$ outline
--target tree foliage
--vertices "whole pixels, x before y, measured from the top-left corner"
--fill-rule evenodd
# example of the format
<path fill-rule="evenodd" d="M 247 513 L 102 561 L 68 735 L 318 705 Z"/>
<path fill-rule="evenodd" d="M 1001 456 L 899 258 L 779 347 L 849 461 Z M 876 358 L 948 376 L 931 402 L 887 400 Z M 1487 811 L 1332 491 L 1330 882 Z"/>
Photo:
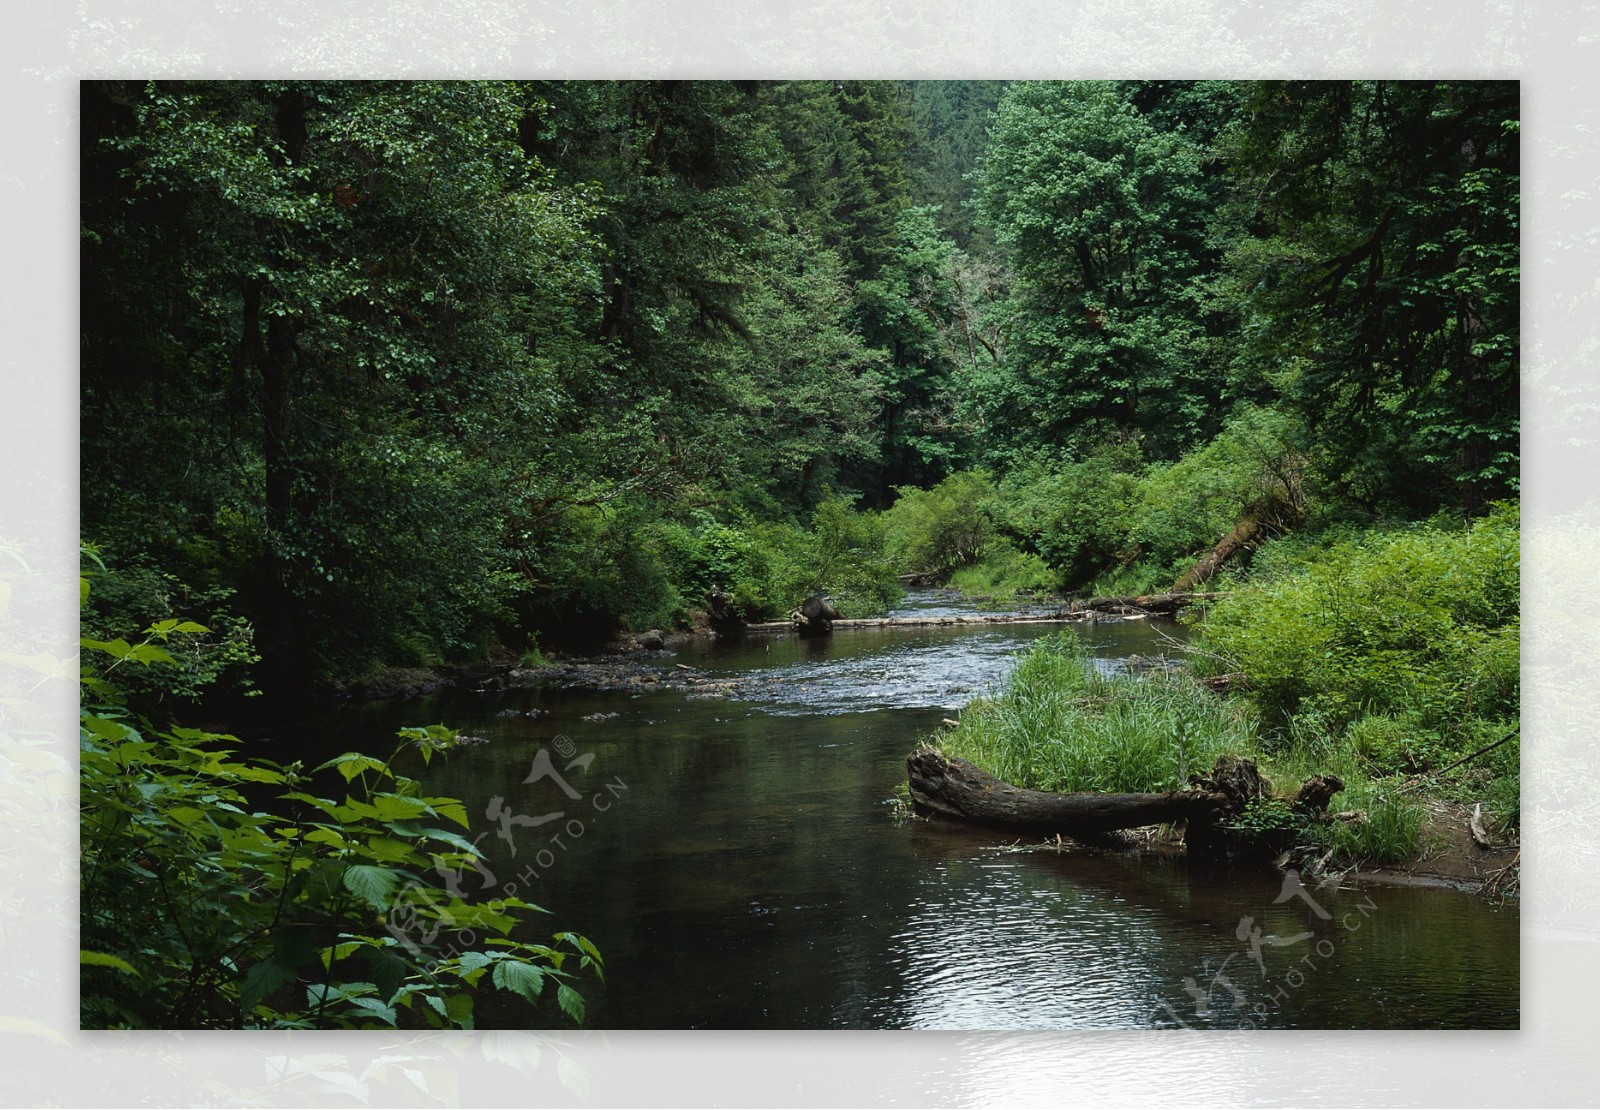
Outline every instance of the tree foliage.
<path fill-rule="evenodd" d="M 1518 107 L 1516 86 L 1502 82 L 1381 82 L 1255 83 L 1222 142 L 1239 185 L 1232 202 L 1246 232 L 1232 248 L 1229 270 L 1241 308 L 1240 366 L 1249 379 L 1267 384 L 1304 414 L 1317 434 L 1326 469 L 1352 497 L 1430 509 L 1443 494 L 1468 512 L 1517 489 L 1518 379 Z"/>
<path fill-rule="evenodd" d="M 90 82 L 83 110 L 83 524 L 115 568 L 84 631 L 106 641 L 119 621 L 193 620 L 218 627 L 194 673 L 253 677 L 269 693 L 383 664 L 431 664 L 568 638 L 595 647 L 624 626 L 687 621 L 706 588 L 698 555 L 708 520 L 770 548 L 740 573 L 749 612 L 783 611 L 794 588 L 845 574 L 869 600 L 892 553 L 857 545 L 859 566 L 825 573 L 827 535 L 886 534 L 869 514 L 982 466 L 998 490 L 989 515 L 999 533 L 1074 587 L 1111 575 L 1149 585 L 1273 497 L 1293 504 L 1278 522 L 1425 517 L 1446 504 L 1469 517 L 1516 491 L 1518 152 L 1515 86 L 1493 82 L 918 82 L 915 81 Z"/>
<path fill-rule="evenodd" d="M 1205 209 L 1197 146 L 1181 134 L 1160 131 L 1113 86 L 1089 82 L 1042 82 L 1011 85 L 999 107 L 980 173 L 980 209 L 1015 262 L 1022 318 L 1011 358 L 985 383 L 990 420 L 1011 425 L 1010 443 L 1065 445 L 1112 431 L 1141 432 L 1170 451 L 1187 445 L 1211 421 L 1218 393 L 1210 364 L 1204 317 Z"/>

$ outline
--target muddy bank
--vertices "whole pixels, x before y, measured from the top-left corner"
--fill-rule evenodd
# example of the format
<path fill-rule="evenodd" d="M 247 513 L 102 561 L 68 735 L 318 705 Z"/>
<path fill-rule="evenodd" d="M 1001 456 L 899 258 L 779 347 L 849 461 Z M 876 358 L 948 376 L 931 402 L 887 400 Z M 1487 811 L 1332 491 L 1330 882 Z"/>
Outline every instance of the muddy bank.
<path fill-rule="evenodd" d="M 1352 871 L 1348 877 L 1357 881 L 1401 885 L 1445 885 L 1472 891 L 1487 890 L 1491 893 L 1516 893 L 1520 872 L 1520 841 L 1497 835 L 1487 848 L 1476 842 L 1471 831 L 1472 808 L 1461 803 L 1433 801 L 1426 803 L 1427 812 L 1421 831 L 1422 849 L 1416 859 L 1405 864 Z"/>
<path fill-rule="evenodd" d="M 1430 803 L 1422 831 L 1423 848 L 1415 859 L 1402 864 L 1343 869 L 1331 866 L 1315 874 L 1319 883 L 1446 888 L 1496 897 L 1516 897 L 1520 892 L 1520 842 L 1496 843 L 1487 849 L 1474 842 L 1469 829 L 1470 807 L 1454 803 Z M 1179 859 L 1188 857 L 1181 829 L 1170 826 L 1149 826 L 1116 832 L 1092 843 L 1060 837 L 1038 839 L 1018 838 L 1003 846 L 1005 851 L 1019 853 L 1084 854 Z M 1265 859 L 1256 864 L 1241 862 L 1223 865 L 1231 867 L 1271 866 Z M 913 820 L 935 820 L 927 817 L 908 817 Z"/>

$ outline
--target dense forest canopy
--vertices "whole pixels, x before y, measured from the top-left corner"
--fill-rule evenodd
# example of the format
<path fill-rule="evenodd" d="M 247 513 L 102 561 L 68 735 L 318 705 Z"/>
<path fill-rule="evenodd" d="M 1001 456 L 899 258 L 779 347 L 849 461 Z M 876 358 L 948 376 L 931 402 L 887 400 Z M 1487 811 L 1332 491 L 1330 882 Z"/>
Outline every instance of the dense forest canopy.
<path fill-rule="evenodd" d="M 85 623 L 105 638 L 175 615 L 198 620 L 179 697 L 215 677 L 272 690 L 393 665 L 477 658 L 681 622 L 717 586 L 751 618 L 780 615 L 816 588 L 862 614 L 892 597 L 896 572 L 952 571 L 990 559 L 1053 588 L 1167 584 L 1244 518 L 1282 532 L 1445 517 L 1467 522 L 1518 493 L 1518 88 L 1499 82 L 95 82 L 82 86 L 82 530 L 103 564 Z"/>

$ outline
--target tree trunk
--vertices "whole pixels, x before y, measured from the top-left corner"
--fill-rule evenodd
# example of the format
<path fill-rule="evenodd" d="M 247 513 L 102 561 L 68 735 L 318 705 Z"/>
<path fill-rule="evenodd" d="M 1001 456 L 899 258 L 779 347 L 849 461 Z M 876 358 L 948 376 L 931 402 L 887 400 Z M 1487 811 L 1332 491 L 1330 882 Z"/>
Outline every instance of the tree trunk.
<path fill-rule="evenodd" d="M 262 283 L 252 278 L 244 282 L 242 338 L 247 357 L 260 378 L 263 444 L 265 531 L 262 553 L 263 607 L 255 620 L 263 659 L 264 688 L 270 693 L 295 682 L 289 665 L 295 654 L 295 600 L 290 586 L 291 568 L 283 552 L 292 529 L 293 460 L 292 455 L 294 341 L 292 329 L 284 316 L 270 316 L 264 328 L 261 319 Z"/>
<path fill-rule="evenodd" d="M 1241 520 L 1217 544 L 1214 548 L 1198 561 L 1176 581 L 1171 589 L 1175 592 L 1189 591 L 1205 582 L 1215 575 L 1222 565 L 1242 550 L 1251 549 L 1262 536 L 1262 524 L 1253 512 Z"/>
<path fill-rule="evenodd" d="M 920 749 L 907 758 L 911 796 L 917 810 L 1007 831 L 1032 834 L 1091 838 L 1115 830 L 1182 821 L 1213 822 L 1237 809 L 1236 800 L 1220 790 L 1204 789 L 1153 794 L 1052 793 L 1018 788 L 998 779 L 963 759 L 947 757 L 934 749 Z"/>
<path fill-rule="evenodd" d="M 1092 597 L 1086 601 L 1071 603 L 1070 611 L 1088 610 L 1117 613 L 1135 609 L 1139 613 L 1169 615 L 1196 603 L 1215 599 L 1219 595 L 1211 593 L 1170 592 L 1158 594 Z"/>
<path fill-rule="evenodd" d="M 802 605 L 790 614 L 791 622 L 799 635 L 825 635 L 831 633 L 834 621 L 839 620 L 839 615 L 821 593 L 814 593 L 805 600 Z"/>

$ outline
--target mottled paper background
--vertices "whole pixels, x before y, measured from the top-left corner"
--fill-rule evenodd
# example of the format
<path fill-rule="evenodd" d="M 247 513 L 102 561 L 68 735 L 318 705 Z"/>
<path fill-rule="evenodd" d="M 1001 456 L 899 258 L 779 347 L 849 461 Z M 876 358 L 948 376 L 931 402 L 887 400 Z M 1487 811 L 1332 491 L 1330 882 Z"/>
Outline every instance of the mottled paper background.
<path fill-rule="evenodd" d="M 496 0 L 247 4 L 157 0 L 46 5 L 26 1 L 6 17 L 5 132 L 0 168 L 6 227 L 0 383 L 0 919 L 7 957 L 0 969 L 0 1099 L 7 1105 L 768 1105 L 1590 1105 L 1600 1089 L 1600 1054 L 1593 1049 L 1600 994 L 1600 829 L 1597 727 L 1600 716 L 1600 515 L 1591 486 L 1600 476 L 1595 317 L 1600 313 L 1600 221 L 1594 214 L 1599 5 L 1518 0 L 1258 0 L 991 0 L 981 3 L 764 0 L 570 0 L 527 6 Z M 80 77 L 286 77 L 1256 77 L 1519 78 L 1523 81 L 1525 572 L 1524 1030 L 1520 1033 L 1060 1033 L 1056 1034 L 858 1033 L 117 1034 L 77 1032 L 75 728 L 76 666 L 76 104 Z"/>

